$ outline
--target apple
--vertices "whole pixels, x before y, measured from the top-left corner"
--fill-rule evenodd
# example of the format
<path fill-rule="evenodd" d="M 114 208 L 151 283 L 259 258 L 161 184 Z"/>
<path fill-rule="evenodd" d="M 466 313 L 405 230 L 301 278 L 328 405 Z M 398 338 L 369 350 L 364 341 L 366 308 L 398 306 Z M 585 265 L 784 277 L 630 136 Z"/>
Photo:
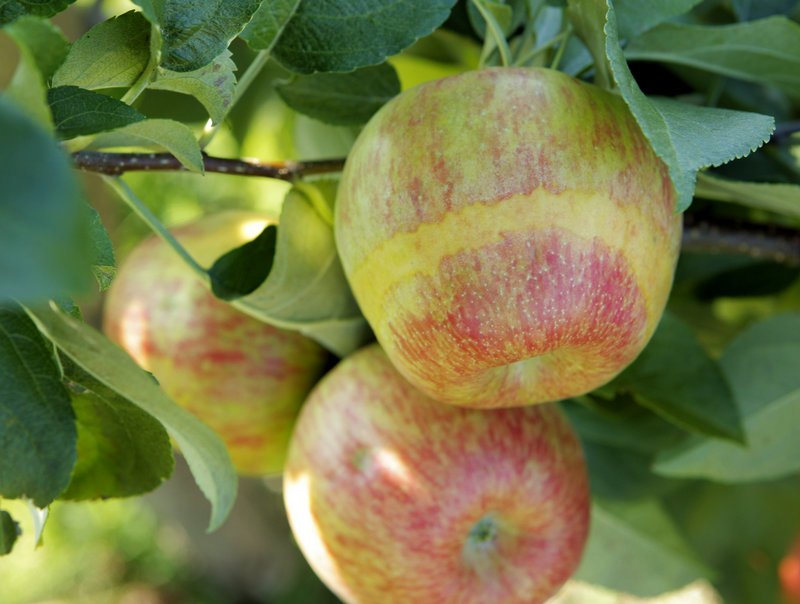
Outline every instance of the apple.
<path fill-rule="evenodd" d="M 428 397 L 401 376 L 378 345 L 373 344 L 345 358 L 316 385 L 303 408 L 291 441 L 283 479 L 285 505 L 292 530 L 304 555 L 320 578 L 347 604 L 536 604 L 550 598 L 576 569 L 586 541 L 589 519 L 589 489 L 582 449 L 570 424 L 555 403 L 513 408 L 477 409 L 444 404 Z"/>
<path fill-rule="evenodd" d="M 248 316 L 216 297 L 169 245 L 159 238 L 152 236 L 139 244 L 122 263 L 105 300 L 103 322 L 105 333 L 124 348 L 142 367 L 152 373 L 169 396 L 206 423 L 224 439 L 236 469 L 243 474 L 274 474 L 282 471 L 290 435 L 300 407 L 324 369 L 328 355 L 320 345 L 297 332 L 280 329 Z M 218 257 L 256 237 L 272 220 L 261 212 L 229 211 L 205 217 L 173 230 L 173 234 L 201 265 L 210 266 Z"/>
<path fill-rule="evenodd" d="M 787 604 L 800 604 L 800 533 L 795 538 L 792 545 L 780 562 L 778 572 L 779 580 L 784 598 Z"/>
<path fill-rule="evenodd" d="M 345 272 L 360 307 L 390 359 L 407 379 L 432 397 L 449 403 L 479 407 L 523 405 L 581 395 L 606 383 L 630 363 L 646 345 L 660 319 L 671 288 L 683 224 L 676 210 L 676 193 L 665 164 L 655 154 L 621 97 L 557 71 L 538 68 L 486 68 L 425 83 L 403 92 L 380 109 L 362 130 L 346 161 L 335 205 L 335 236 Z"/>

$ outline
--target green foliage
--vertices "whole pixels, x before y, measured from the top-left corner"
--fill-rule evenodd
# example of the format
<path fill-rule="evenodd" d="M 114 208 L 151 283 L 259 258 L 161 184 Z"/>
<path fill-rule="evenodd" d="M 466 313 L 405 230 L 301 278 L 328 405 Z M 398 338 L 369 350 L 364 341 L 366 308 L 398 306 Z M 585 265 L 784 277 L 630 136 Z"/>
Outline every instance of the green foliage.
<path fill-rule="evenodd" d="M 4 555 L 10 553 L 19 535 L 19 529 L 17 525 L 10 514 L 4 510 L 0 510 L 0 555 Z"/>
<path fill-rule="evenodd" d="M 211 281 L 211 288 L 215 296 L 227 300 L 231 300 L 252 293 L 267 277 L 271 271 L 275 255 L 277 229 L 276 225 L 268 225 L 256 238 L 218 258 L 208 270 Z"/>
<path fill-rule="evenodd" d="M 273 50 L 276 58 L 289 70 L 305 74 L 321 71 L 344 72 L 371 65 L 376 65 L 414 43 L 418 39 L 432 32 L 446 19 L 455 0 L 418 0 L 400 3 L 389 0 L 373 0 L 366 11 L 363 3 L 348 0 L 332 3 L 322 0 L 301 0 L 292 18 L 286 25 Z"/>
<path fill-rule="evenodd" d="M 673 23 L 663 23 L 631 41 L 624 51 L 628 60 L 660 61 L 665 63 L 684 65 L 702 69 L 707 72 L 746 81 L 774 86 L 792 98 L 797 98 L 800 90 L 800 25 L 784 17 L 777 16 L 751 22 L 717 26 L 690 25 Z"/>
<path fill-rule="evenodd" d="M 4 377 L 0 385 L 0 423 L 3 427 L 0 437 L 0 448 L 4 453 L 0 458 L 0 495 L 7 498 L 31 498 L 38 507 L 49 505 L 67 486 L 76 457 L 77 430 L 68 392 L 62 383 L 60 369 L 54 357 L 54 351 L 18 305 L 7 303 L 0 306 L 0 365 Z"/>
<path fill-rule="evenodd" d="M 0 258 L 0 299 L 12 297 L 28 300 L 69 292 L 84 291 L 88 283 L 91 256 L 86 241 L 86 216 L 77 179 L 71 169 L 68 160 L 51 137 L 7 100 L 0 97 L 0 129 L 3 133 L 0 149 L 0 180 L 5 201 L 0 208 L 0 238 L 4 251 Z"/>
<path fill-rule="evenodd" d="M 245 27 L 261 3 L 257 0 L 236 0 L 187 6 L 182 0 L 139 0 L 135 3 L 140 6 L 146 18 L 160 29 L 162 41 L 161 50 L 161 64 L 164 68 L 180 72 L 185 72 L 199 69 L 210 63 L 227 48 L 230 43 Z"/>
<path fill-rule="evenodd" d="M 655 470 L 670 475 L 708 478 L 721 482 L 742 482 L 782 477 L 800 471 L 800 449 L 795 441 L 796 427 L 800 416 L 800 315 L 795 313 L 777 316 L 756 324 L 739 336 L 725 351 L 720 360 L 720 364 L 731 387 L 744 423 L 746 447 L 711 439 L 692 439 L 676 448 L 662 451 Z"/>
<path fill-rule="evenodd" d="M 276 0 L 268 2 L 263 2 L 240 36 L 254 49 L 259 50 L 270 50 L 277 40 L 284 27 L 293 15 L 301 0 Z"/>
<path fill-rule="evenodd" d="M 52 86 L 56 87 L 69 85 L 91 90 L 114 88 L 126 88 L 132 86 L 146 66 L 150 58 L 149 46 L 150 34 L 150 26 L 139 12 L 130 11 L 124 14 L 99 23 L 71 45 L 66 56 L 52 77 Z"/>
<path fill-rule="evenodd" d="M 153 81 L 150 85 L 150 89 L 176 92 L 193 97 L 203 105 L 213 122 L 220 122 L 223 118 L 227 109 L 231 104 L 233 97 L 236 79 L 234 73 L 236 68 L 230 57 L 230 51 L 225 50 L 208 64 L 196 70 L 184 72 L 171 71 L 163 68 L 159 68 Z"/>
<path fill-rule="evenodd" d="M 171 475 L 174 463 L 170 441 L 164 426 L 151 415 L 95 378 L 66 356 L 62 355 L 60 361 L 64 369 L 64 379 L 70 391 L 77 429 L 77 459 L 68 487 L 61 495 L 61 499 L 74 500 L 132 496 L 151 491 Z"/>
<path fill-rule="evenodd" d="M 210 529 L 218 527 L 228 514 L 235 498 L 236 488 L 236 476 L 228 453 L 219 437 L 190 413 L 179 407 L 163 393 L 151 375 L 141 369 L 128 355 L 97 331 L 55 308 L 43 306 L 29 312 L 39 328 L 56 346 L 85 372 L 106 388 L 129 400 L 161 422 L 177 444 L 192 469 L 197 484 L 212 504 Z"/>
<path fill-rule="evenodd" d="M 233 305 L 251 315 L 282 327 L 295 329 L 319 341 L 337 355 L 344 356 L 354 351 L 369 340 L 371 333 L 350 291 L 336 251 L 331 223 L 325 219 L 324 211 L 330 212 L 333 196 L 329 186 L 326 195 L 321 182 L 316 185 L 308 183 L 301 189 L 293 189 L 288 193 L 281 213 L 273 263 L 267 279 L 248 295 L 233 300 Z"/>
<path fill-rule="evenodd" d="M 378 66 L 361 68 L 349 73 L 342 74 L 322 73 L 296 77 L 287 84 L 278 85 L 276 89 L 281 98 L 291 107 L 297 111 L 324 122 L 337 125 L 359 125 L 367 122 L 372 115 L 385 103 L 400 92 L 400 82 L 394 69 L 390 64 L 384 63 Z"/>
<path fill-rule="evenodd" d="M 37 1 L 15 0 L 0 0 L 0 27 L 12 22 L 23 16 L 30 15 L 40 17 L 50 17 L 65 9 L 76 0 L 41 0 Z"/>
<path fill-rule="evenodd" d="M 642 498 L 631 502 L 615 502 L 596 499 L 592 508 L 590 535 L 581 565 L 575 575 L 578 579 L 642 597 L 652 597 L 686 584 L 700 577 L 713 578 L 713 573 L 692 550 L 660 502 L 654 499 Z"/>
<path fill-rule="evenodd" d="M 615 0 L 614 4 L 620 38 L 638 40 L 637 36 L 670 19 L 686 13 L 701 2 L 701 0 Z"/>
<path fill-rule="evenodd" d="M 453 0 L 351 2 L 281 0 L 190 3 L 175 0 L 138 0 L 138 9 L 62 32 L 50 18 L 73 4 L 67 0 L 0 1 L 0 42 L 17 47 L 18 62 L 0 73 L 0 496 L 31 499 L 40 508 L 58 499 L 125 497 L 152 491 L 172 474 L 171 437 L 188 461 L 195 480 L 211 504 L 211 528 L 220 526 L 236 498 L 237 481 L 221 439 L 165 395 L 153 378 L 91 325 L 97 325 L 98 294 L 113 282 L 118 258 L 148 231 L 229 206 L 273 210 L 280 218 L 249 243 L 196 270 L 220 299 L 267 323 L 298 330 L 343 357 L 370 341 L 373 336 L 350 290 L 336 251 L 332 226 L 338 172 L 361 126 L 404 86 L 480 66 L 507 64 L 556 68 L 621 94 L 657 154 L 668 164 L 680 207 L 713 224 L 744 225 L 741 232 L 758 234 L 755 245 L 763 254 L 785 253 L 780 265 L 775 256 L 736 256 L 736 243 L 753 252 L 753 237 L 729 238 L 725 254 L 715 254 L 715 242 L 683 254 L 668 311 L 645 352 L 611 383 L 581 398 L 560 403 L 583 441 L 594 497 L 592 536 L 577 578 L 641 596 L 659 595 L 703 576 L 713 582 L 728 603 L 773 602 L 779 597 L 775 569 L 793 531 L 800 530 L 800 447 L 794 434 L 800 421 L 800 284 L 795 234 L 800 229 L 800 3 L 793 0 Z M 107 177 L 124 205 L 101 194 L 97 179 L 78 178 L 67 153 L 83 149 L 116 160 L 118 151 L 134 152 L 154 173 Z M 290 183 L 209 173 L 204 153 L 235 159 L 257 154 Z M 19 525 L 0 509 L 0 554 L 11 552 Z M 146 153 L 167 152 L 181 163 L 184 173 L 166 176 Z M 335 159 L 320 177 L 288 160 Z M 753 551 L 768 561 L 756 568 Z"/>
<path fill-rule="evenodd" d="M 666 312 L 650 343 L 638 358 L 607 387 L 632 393 L 636 401 L 684 429 L 709 436 L 737 441 L 743 445 L 744 436 L 738 409 L 720 367 L 705 351 L 697 341 L 690 327 Z M 665 367 L 673 368 L 668 372 L 664 371 Z"/>
<path fill-rule="evenodd" d="M 105 95 L 73 86 L 59 86 L 48 90 L 47 98 L 57 135 L 61 138 L 66 139 L 86 134 L 92 134 L 125 126 L 146 119 L 144 115 L 127 104 Z"/>
<path fill-rule="evenodd" d="M 111 131 L 102 133 L 97 136 L 87 145 L 87 149 L 106 149 L 134 147 L 157 151 L 168 151 L 180 161 L 190 171 L 201 173 L 204 169 L 201 150 L 194 134 L 189 127 L 178 121 L 163 119 L 146 119 L 118 127 Z"/>

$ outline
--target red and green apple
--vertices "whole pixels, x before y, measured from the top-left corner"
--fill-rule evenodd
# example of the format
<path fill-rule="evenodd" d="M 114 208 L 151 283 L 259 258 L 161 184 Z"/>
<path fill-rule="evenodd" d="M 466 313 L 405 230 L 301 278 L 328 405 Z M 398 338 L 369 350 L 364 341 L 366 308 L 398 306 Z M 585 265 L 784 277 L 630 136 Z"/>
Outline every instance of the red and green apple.
<path fill-rule="evenodd" d="M 282 471 L 289 439 L 299 409 L 327 363 L 327 353 L 320 345 L 297 332 L 280 329 L 248 316 L 216 297 L 169 245 L 152 235 L 137 246 L 123 262 L 105 301 L 103 326 L 106 334 L 120 345 L 144 368 L 156 377 L 164 391 L 179 404 L 205 422 L 221 436 L 228 448 L 235 467 L 241 474 L 276 474 Z M 220 256 L 256 237 L 265 226 L 275 221 L 259 212 L 231 211 L 208 216 L 173 230 L 175 237 L 202 266 L 209 266 Z"/>
<path fill-rule="evenodd" d="M 302 410 L 291 441 L 283 479 L 285 503 L 292 530 L 306 558 L 323 581 L 347 604 L 538 604 L 552 596 L 576 569 L 584 548 L 589 522 L 589 489 L 584 459 L 577 436 L 556 403 L 500 409 L 477 409 L 444 404 L 430 398 L 405 380 L 375 343 L 345 358 L 316 385 Z"/>
<path fill-rule="evenodd" d="M 523 405 L 581 395 L 609 381 L 633 360 L 646 345 L 660 319 L 670 291 L 680 242 L 682 220 L 676 212 L 676 193 L 666 166 L 653 150 L 621 97 L 557 71 L 538 68 L 486 68 L 418 85 L 389 101 L 365 126 L 346 161 L 336 203 L 335 234 L 343 266 L 360 307 L 390 359 L 407 379 L 432 397 L 449 403 L 479 407 Z"/>

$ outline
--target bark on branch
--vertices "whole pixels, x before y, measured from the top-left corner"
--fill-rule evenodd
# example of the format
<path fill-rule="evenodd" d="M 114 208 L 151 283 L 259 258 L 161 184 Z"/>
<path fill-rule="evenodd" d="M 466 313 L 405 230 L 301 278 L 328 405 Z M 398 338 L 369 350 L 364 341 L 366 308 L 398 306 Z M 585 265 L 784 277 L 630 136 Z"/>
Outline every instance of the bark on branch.
<path fill-rule="evenodd" d="M 254 160 L 220 158 L 203 154 L 204 167 L 206 172 L 266 177 L 290 181 L 309 175 L 341 171 L 345 159 L 337 159 L 299 162 L 290 161 L 280 162 L 261 162 Z M 170 153 L 114 153 L 90 151 L 79 151 L 72 154 L 72 161 L 77 168 L 86 171 L 116 176 L 131 171 L 184 171 L 188 170 Z"/>

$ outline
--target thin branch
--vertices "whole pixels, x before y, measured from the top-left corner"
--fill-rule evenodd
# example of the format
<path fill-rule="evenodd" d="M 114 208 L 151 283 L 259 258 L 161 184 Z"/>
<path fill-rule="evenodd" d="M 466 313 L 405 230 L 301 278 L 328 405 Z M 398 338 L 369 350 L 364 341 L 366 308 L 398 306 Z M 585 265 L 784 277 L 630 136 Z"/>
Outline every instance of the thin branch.
<path fill-rule="evenodd" d="M 706 253 L 725 253 L 749 256 L 800 267 L 800 232 L 794 229 L 740 222 L 701 219 L 687 211 L 684 218 L 685 224 L 682 245 L 682 251 Z M 340 172 L 344 164 L 344 158 L 298 162 L 291 161 L 266 163 L 252 160 L 228 159 L 204 155 L 204 165 L 207 172 L 274 178 L 292 182 L 309 175 Z M 111 153 L 88 151 L 79 151 L 72 154 L 73 163 L 79 169 L 111 176 L 117 176 L 130 171 L 186 171 L 185 167 L 173 156 L 167 153 L 146 154 L 140 153 Z"/>
<path fill-rule="evenodd" d="M 793 266 L 800 266 L 800 231 L 793 229 L 771 225 L 763 225 L 734 221 L 728 221 L 715 218 L 711 220 L 701 219 L 687 212 L 684 217 L 684 230 L 681 251 L 698 253 L 743 255 Z"/>
<path fill-rule="evenodd" d="M 290 181 L 309 175 L 340 172 L 344 164 L 344 158 L 312 161 L 259 162 L 255 160 L 231 159 L 203 155 L 205 172 L 264 177 Z M 183 171 L 188 170 L 170 153 L 113 153 L 90 151 L 79 151 L 72 154 L 72 159 L 75 166 L 81 170 L 115 176 L 132 171 Z"/>

